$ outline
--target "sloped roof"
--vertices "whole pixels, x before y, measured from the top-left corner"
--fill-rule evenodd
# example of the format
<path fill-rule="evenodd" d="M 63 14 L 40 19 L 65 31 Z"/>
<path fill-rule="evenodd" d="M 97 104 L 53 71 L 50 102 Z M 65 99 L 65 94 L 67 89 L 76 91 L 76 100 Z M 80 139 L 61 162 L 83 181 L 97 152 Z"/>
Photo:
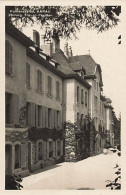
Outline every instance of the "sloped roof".
<path fill-rule="evenodd" d="M 62 50 L 58 49 L 55 54 L 54 52 L 53 55 L 53 59 L 57 61 L 59 61 L 57 62 L 61 65 L 57 67 L 59 68 L 58 69 L 63 72 L 63 73 L 67 75 L 70 74 L 76 74 L 72 68 L 71 67 L 68 61 L 68 60 L 64 54 Z"/>
<path fill-rule="evenodd" d="M 74 71 L 78 71 L 82 69 L 83 66 L 81 65 L 79 61 L 75 62 L 70 63 L 70 65 Z"/>
<path fill-rule="evenodd" d="M 76 55 L 78 56 L 73 56 L 69 58 L 71 64 L 72 63 L 74 62 L 74 63 L 79 61 L 82 66 L 86 71 L 86 74 L 89 75 L 93 75 L 95 72 L 96 66 L 97 68 L 97 64 L 90 55 L 78 55 L 80 56 Z"/>

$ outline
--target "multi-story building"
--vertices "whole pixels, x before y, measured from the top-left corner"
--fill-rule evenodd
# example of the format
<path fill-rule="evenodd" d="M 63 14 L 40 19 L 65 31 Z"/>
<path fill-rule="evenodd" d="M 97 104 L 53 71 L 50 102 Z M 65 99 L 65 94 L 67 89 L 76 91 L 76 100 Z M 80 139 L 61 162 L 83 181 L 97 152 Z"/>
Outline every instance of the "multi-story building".
<path fill-rule="evenodd" d="M 102 80 L 101 67 L 94 61 L 90 55 L 73 56 L 71 47 L 68 48 L 68 44 L 65 44 L 64 53 L 60 48 L 60 41 L 58 37 L 53 37 L 50 43 L 43 42 L 41 43 L 39 33 L 36 31 L 33 32 L 33 41 L 21 32 L 11 24 L 7 23 L 6 26 L 6 49 L 5 53 L 6 69 L 6 174 L 16 173 L 24 176 L 28 175 L 30 171 L 34 171 L 34 170 L 67 160 L 73 159 L 78 160 L 83 159 L 90 155 L 100 154 L 105 145 L 105 134 L 107 140 L 114 146 L 114 142 L 113 125 L 111 100 L 102 95 L 102 90 L 103 84 Z M 93 127 L 95 135 L 94 142 L 94 149 L 91 153 L 89 150 L 90 143 L 86 140 L 90 135 L 90 130 L 88 122 L 89 116 L 94 125 Z M 66 121 L 72 124 L 76 123 L 76 127 L 72 126 L 71 130 L 65 126 Z"/>

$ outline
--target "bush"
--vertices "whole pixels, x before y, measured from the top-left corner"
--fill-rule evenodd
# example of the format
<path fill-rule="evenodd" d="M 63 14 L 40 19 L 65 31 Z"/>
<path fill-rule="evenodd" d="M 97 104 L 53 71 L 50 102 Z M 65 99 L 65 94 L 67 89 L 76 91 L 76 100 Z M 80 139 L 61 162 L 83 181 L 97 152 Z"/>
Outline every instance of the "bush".
<path fill-rule="evenodd" d="M 113 168 L 116 168 L 116 170 L 115 174 L 117 175 L 114 181 L 107 180 L 108 183 L 107 183 L 106 187 L 112 190 L 120 190 L 121 188 L 121 167 L 120 169 L 119 165 L 115 165 L 117 166 Z M 121 145 L 117 146 L 117 151 L 116 151 L 118 156 L 121 156 L 121 146 L 119 146 Z"/>
<path fill-rule="evenodd" d="M 20 184 L 22 181 L 21 175 L 17 175 L 19 176 L 12 174 L 14 175 L 6 175 L 5 178 L 5 189 L 8 190 L 22 190 L 20 189 L 24 187 Z"/>

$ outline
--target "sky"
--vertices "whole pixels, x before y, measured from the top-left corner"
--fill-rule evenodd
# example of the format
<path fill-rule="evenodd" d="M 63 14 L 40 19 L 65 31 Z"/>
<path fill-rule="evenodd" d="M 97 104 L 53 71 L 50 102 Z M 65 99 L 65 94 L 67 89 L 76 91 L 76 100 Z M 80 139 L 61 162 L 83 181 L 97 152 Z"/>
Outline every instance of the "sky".
<path fill-rule="evenodd" d="M 95 30 L 87 30 L 84 28 L 80 30 L 77 34 L 78 39 L 73 38 L 72 40 L 67 40 L 61 39 L 61 49 L 64 50 L 64 44 L 68 41 L 68 45 L 72 47 L 73 55 L 82 55 L 89 54 L 89 50 L 90 50 L 90 54 L 96 63 L 100 64 L 102 70 L 103 88 L 103 95 L 104 95 L 112 100 L 112 105 L 116 114 L 117 118 L 122 110 L 123 105 L 124 101 L 122 98 L 122 94 L 124 93 L 124 90 L 122 90 L 122 85 L 125 81 L 125 68 L 124 51 L 123 42 L 122 40 L 122 44 L 118 44 L 119 40 L 118 39 L 119 35 L 123 36 L 124 32 L 123 27 L 123 15 L 122 13 L 119 17 L 120 21 L 118 25 L 117 26 L 110 29 L 101 33 L 97 33 L 97 31 Z M 37 30 L 42 34 L 42 29 L 41 32 L 38 26 L 33 26 L 30 32 L 28 27 L 28 29 L 24 29 L 23 31 L 27 36 L 32 37 L 32 29 Z"/>

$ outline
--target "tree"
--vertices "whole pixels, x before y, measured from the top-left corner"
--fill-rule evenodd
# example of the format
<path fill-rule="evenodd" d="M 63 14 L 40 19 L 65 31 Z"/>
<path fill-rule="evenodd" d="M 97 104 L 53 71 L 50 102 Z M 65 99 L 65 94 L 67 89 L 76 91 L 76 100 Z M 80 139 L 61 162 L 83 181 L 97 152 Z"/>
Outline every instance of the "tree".
<path fill-rule="evenodd" d="M 41 27 L 41 28 L 45 30 L 44 39 L 45 37 L 48 41 L 52 36 L 58 36 L 65 38 L 72 38 L 73 35 L 76 38 L 76 33 L 84 26 L 88 29 L 94 30 L 95 28 L 98 32 L 102 32 L 111 28 L 117 25 L 119 21 L 118 17 L 121 12 L 121 6 L 98 6 L 94 7 L 90 6 L 71 6 L 73 7 L 67 6 L 8 6 L 10 7 L 6 7 L 6 20 L 8 20 L 14 24 L 16 24 L 20 26 L 20 28 L 25 26 L 30 23 L 31 23 L 31 25 L 35 23 L 39 23 Z"/>
<path fill-rule="evenodd" d="M 121 137 L 121 115 L 120 113 L 119 118 L 117 118 L 115 112 L 113 112 L 113 116 L 114 130 L 114 135 L 116 143 L 116 145 L 120 145 Z"/>

